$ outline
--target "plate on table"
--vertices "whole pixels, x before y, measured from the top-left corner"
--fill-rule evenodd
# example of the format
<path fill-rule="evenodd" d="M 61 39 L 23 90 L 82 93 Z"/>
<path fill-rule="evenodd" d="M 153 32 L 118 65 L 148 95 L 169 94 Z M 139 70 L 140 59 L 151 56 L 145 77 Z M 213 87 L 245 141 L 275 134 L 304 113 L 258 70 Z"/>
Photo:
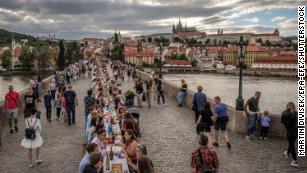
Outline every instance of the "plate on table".
<path fill-rule="evenodd" d="M 112 163 L 111 169 L 112 171 L 110 172 L 115 173 L 123 173 L 123 165 L 120 163 L 114 163 L 113 165 Z"/>

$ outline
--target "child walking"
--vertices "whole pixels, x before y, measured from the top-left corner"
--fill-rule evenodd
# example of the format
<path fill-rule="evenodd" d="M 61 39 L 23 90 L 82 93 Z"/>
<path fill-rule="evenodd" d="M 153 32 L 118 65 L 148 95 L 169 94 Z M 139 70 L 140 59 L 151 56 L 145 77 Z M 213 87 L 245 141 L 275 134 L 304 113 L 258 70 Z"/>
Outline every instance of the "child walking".
<path fill-rule="evenodd" d="M 270 126 L 270 123 L 271 121 L 269 117 L 269 113 L 268 111 L 264 111 L 263 115 L 261 117 L 261 126 L 260 139 L 262 139 L 267 140 L 267 136 L 268 130 Z"/>
<path fill-rule="evenodd" d="M 62 107 L 60 95 L 58 94 L 54 104 L 54 108 L 56 109 L 56 113 L 57 119 L 55 120 L 59 121 L 61 112 L 61 107 Z"/>

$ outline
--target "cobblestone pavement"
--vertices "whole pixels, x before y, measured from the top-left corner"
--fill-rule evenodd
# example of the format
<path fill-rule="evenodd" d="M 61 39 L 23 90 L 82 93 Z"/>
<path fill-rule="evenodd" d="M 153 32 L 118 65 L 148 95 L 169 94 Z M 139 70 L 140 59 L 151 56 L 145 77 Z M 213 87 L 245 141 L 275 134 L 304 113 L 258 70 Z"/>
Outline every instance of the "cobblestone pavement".
<path fill-rule="evenodd" d="M 81 80 L 74 84 L 73 83 L 73 88 L 77 93 L 79 101 L 79 105 L 76 111 L 76 125 L 69 126 L 62 121 L 60 122 L 56 122 L 55 109 L 52 110 L 52 122 L 50 123 L 46 122 L 45 111 L 42 103 L 39 103 L 39 108 L 42 112 L 41 120 L 42 126 L 42 131 L 41 135 L 44 141 L 44 143 L 41 149 L 41 153 L 42 165 L 36 165 L 32 168 L 28 168 L 27 154 L 27 150 L 20 146 L 20 143 L 24 136 L 25 123 L 22 115 L 19 116 L 19 132 L 12 135 L 9 132 L 8 125 L 4 124 L 2 131 L 2 147 L 0 147 L 0 173 L 76 173 L 78 166 L 83 154 L 82 153 L 83 149 L 82 145 L 85 140 L 84 134 L 85 120 L 83 113 L 84 109 L 83 98 L 86 94 L 86 89 L 91 86 L 90 80 Z"/>
<path fill-rule="evenodd" d="M 195 130 L 194 119 L 194 112 L 185 108 L 179 108 L 177 105 L 175 100 L 166 97 L 167 106 L 157 105 L 155 100 L 151 108 L 149 108 L 144 104 L 141 109 L 140 126 L 142 135 L 141 142 L 147 145 L 148 152 L 153 161 L 157 173 L 186 173 L 190 172 L 190 168 L 191 154 L 198 146 L 197 138 Z M 233 147 L 229 152 L 222 137 L 219 141 L 221 146 L 215 149 L 217 152 L 220 162 L 220 172 L 225 173 L 254 173 L 258 172 L 265 173 L 274 173 L 289 172 L 293 173 L 300 172 L 307 172 L 307 158 L 298 158 L 299 168 L 290 167 L 291 159 L 288 160 L 283 157 L 283 152 L 287 147 L 287 141 L 284 139 L 279 139 L 273 138 L 266 141 L 257 139 L 249 141 L 245 140 L 244 136 L 240 134 L 230 133 L 230 139 Z M 127 87 L 132 88 L 132 84 L 130 83 L 124 87 L 125 91 Z"/>
<path fill-rule="evenodd" d="M 44 160 L 42 164 L 31 169 L 28 168 L 26 150 L 19 146 L 23 137 L 24 121 L 20 116 L 19 123 L 20 133 L 12 135 L 8 134 L 8 128 L 6 124 L 3 128 L 3 143 L 0 149 L 0 173 L 74 173 L 77 171 L 79 162 L 82 156 L 82 145 L 84 141 L 84 129 L 83 100 L 86 90 L 90 85 L 90 80 L 81 80 L 72 87 L 78 93 L 79 103 L 77 114 L 77 124 L 73 126 L 69 127 L 63 122 L 57 122 L 47 123 L 43 112 L 42 119 L 42 136 L 44 140 L 41 159 Z M 158 105 L 153 100 L 153 107 L 148 109 L 145 103 L 141 109 L 140 126 L 142 135 L 141 142 L 147 145 L 149 156 L 153 161 L 157 173 L 186 173 L 190 172 L 190 162 L 191 152 L 197 148 L 197 137 L 195 132 L 194 115 L 192 111 L 185 108 L 180 108 L 176 106 L 175 100 L 166 97 L 167 106 Z M 220 140 L 221 146 L 216 149 L 220 162 L 221 167 L 220 172 L 231 173 L 252 173 L 256 172 L 271 173 L 289 172 L 293 173 L 300 172 L 307 172 L 307 158 L 299 158 L 300 168 L 292 168 L 290 165 L 291 160 L 286 160 L 281 153 L 286 149 L 287 143 L 285 139 L 270 139 L 266 141 L 255 140 L 251 141 L 246 141 L 242 135 L 231 133 L 231 138 L 232 148 L 229 152 L 222 140 Z M 123 92 L 132 88 L 132 82 L 126 82 L 123 88 Z M 41 104 L 40 109 L 44 112 Z M 55 118 L 53 110 L 53 119 Z"/>

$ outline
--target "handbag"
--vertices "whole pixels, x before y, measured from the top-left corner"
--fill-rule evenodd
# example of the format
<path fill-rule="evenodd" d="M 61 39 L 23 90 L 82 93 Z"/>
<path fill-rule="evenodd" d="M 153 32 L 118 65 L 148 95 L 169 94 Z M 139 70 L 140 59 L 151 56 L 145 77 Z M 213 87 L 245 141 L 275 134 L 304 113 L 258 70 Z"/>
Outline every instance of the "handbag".
<path fill-rule="evenodd" d="M 25 138 L 27 139 L 34 140 L 36 136 L 34 126 L 35 128 L 36 121 L 37 123 L 37 117 L 34 124 L 32 128 L 29 123 L 28 119 L 27 117 L 28 128 L 25 129 Z"/>

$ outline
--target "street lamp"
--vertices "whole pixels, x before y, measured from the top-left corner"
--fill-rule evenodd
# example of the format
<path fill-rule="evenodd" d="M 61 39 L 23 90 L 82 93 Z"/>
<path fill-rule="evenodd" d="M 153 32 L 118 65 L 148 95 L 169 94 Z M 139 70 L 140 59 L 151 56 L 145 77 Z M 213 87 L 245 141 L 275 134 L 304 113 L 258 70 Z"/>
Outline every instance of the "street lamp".
<path fill-rule="evenodd" d="M 239 80 L 239 89 L 238 98 L 236 100 L 236 110 L 241 111 L 245 110 L 244 109 L 244 100 L 242 96 L 242 74 L 244 62 L 245 56 L 245 52 L 247 45 L 247 43 L 243 41 L 243 37 L 241 34 L 239 43 L 236 45 L 240 47 L 240 49 L 238 51 L 239 69 L 240 67 Z"/>
<path fill-rule="evenodd" d="M 162 41 L 159 46 L 160 53 L 160 57 L 158 58 L 160 58 L 159 65 L 159 78 L 162 79 L 162 68 L 161 70 L 162 66 L 162 50 L 163 52 L 162 45 Z"/>

